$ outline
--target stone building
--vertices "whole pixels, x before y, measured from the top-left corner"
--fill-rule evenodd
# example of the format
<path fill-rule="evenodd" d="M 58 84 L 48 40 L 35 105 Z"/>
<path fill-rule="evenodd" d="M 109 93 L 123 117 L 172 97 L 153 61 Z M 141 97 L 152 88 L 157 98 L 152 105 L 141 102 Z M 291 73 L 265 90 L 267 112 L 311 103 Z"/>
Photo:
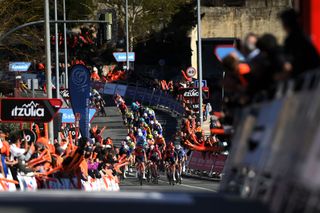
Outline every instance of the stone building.
<path fill-rule="evenodd" d="M 202 21 L 202 39 L 223 38 L 236 38 L 243 39 L 247 33 L 252 32 L 259 34 L 270 33 L 274 34 L 279 40 L 279 42 L 282 42 L 284 37 L 284 33 L 277 17 L 278 13 L 283 10 L 293 6 L 293 0 L 203 0 L 202 3 L 201 13 L 204 14 Z M 191 47 L 193 51 L 192 60 L 192 65 L 197 67 L 197 56 L 196 51 L 197 47 L 196 43 L 197 39 L 197 32 L 195 28 L 190 34 L 191 40 Z"/>

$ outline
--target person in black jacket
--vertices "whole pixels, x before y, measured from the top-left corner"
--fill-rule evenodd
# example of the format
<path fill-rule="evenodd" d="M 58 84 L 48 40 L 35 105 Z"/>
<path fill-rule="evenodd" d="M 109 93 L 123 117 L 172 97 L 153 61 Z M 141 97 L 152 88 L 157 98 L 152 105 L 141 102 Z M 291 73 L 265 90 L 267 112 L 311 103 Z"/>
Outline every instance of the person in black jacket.
<path fill-rule="evenodd" d="M 291 77 L 296 77 L 300 74 L 306 71 L 314 69 L 320 66 L 320 61 L 319 55 L 316 49 L 308 37 L 304 33 L 299 24 L 299 17 L 297 12 L 293 9 L 283 11 L 280 15 L 280 17 L 283 27 L 287 34 L 284 45 L 284 49 L 286 56 L 287 54 L 288 59 L 292 66 L 291 73 Z"/>

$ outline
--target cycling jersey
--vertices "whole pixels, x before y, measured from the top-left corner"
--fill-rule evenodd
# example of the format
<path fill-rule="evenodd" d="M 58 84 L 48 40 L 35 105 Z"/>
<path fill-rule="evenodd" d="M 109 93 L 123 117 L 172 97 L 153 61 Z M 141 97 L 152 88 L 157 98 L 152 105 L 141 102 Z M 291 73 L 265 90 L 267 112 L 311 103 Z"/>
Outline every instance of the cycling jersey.
<path fill-rule="evenodd" d="M 159 150 L 151 150 L 149 154 L 149 158 L 152 162 L 156 162 L 160 160 L 161 158 L 161 154 Z"/>
<path fill-rule="evenodd" d="M 143 148 L 139 147 L 138 146 L 135 150 L 135 154 L 137 162 L 143 162 L 145 161 L 144 156 L 145 158 L 145 150 Z"/>
<path fill-rule="evenodd" d="M 164 160 L 169 162 L 170 164 L 174 164 L 178 156 L 177 152 L 174 150 L 166 150 L 165 156 L 166 156 Z"/>
<path fill-rule="evenodd" d="M 133 102 L 131 106 L 132 111 L 136 112 L 137 111 L 138 111 L 140 107 L 139 106 L 136 102 Z"/>
<path fill-rule="evenodd" d="M 178 159 L 179 161 L 183 159 L 186 155 L 185 151 L 181 148 L 182 149 L 176 150 L 178 157 Z"/>

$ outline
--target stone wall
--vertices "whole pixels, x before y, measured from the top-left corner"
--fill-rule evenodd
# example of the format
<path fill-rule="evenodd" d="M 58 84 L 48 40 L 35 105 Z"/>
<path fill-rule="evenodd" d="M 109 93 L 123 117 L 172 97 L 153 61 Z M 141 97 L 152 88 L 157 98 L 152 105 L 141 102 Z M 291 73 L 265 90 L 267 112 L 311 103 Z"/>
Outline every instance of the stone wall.
<path fill-rule="evenodd" d="M 275 34 L 281 41 L 284 36 L 283 31 L 279 22 L 277 18 L 278 13 L 288 7 L 279 7 L 257 8 L 253 8 L 245 7 L 247 8 L 229 7 L 204 7 L 201 12 L 205 14 L 202 21 L 202 38 L 229 37 L 233 37 L 242 38 L 249 32 L 254 32 L 258 34 L 268 33 L 267 32 Z"/>
<path fill-rule="evenodd" d="M 261 35 L 265 33 L 272 33 L 277 37 L 280 43 L 282 42 L 285 36 L 280 23 L 277 17 L 280 11 L 292 7 L 292 0 L 246 0 L 246 3 L 244 7 L 201 7 L 201 13 L 205 15 L 202 20 L 202 38 L 236 38 L 243 39 L 247 33 L 252 32 Z M 195 28 L 190 34 L 191 39 L 192 57 L 192 66 L 197 67 L 197 48 L 196 44 L 197 38 L 197 33 Z"/>

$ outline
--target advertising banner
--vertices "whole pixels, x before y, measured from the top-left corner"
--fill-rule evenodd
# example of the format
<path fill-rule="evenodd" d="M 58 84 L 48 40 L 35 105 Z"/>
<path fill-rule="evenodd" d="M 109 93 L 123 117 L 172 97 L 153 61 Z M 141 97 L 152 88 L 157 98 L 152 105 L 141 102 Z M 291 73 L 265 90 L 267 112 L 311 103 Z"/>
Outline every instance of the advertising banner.
<path fill-rule="evenodd" d="M 30 67 L 31 66 L 31 62 L 9 62 L 9 71 L 16 72 L 24 72 L 28 71 L 28 70 Z"/>
<path fill-rule="evenodd" d="M 47 123 L 51 121 L 58 111 L 62 105 L 62 101 L 59 99 L 47 99 L 27 98 L 23 99 L 17 98 L 6 98 L 0 99 L 1 103 L 0 106 L 1 117 L 1 121 L 6 122 L 32 122 Z"/>
<path fill-rule="evenodd" d="M 199 90 L 196 88 L 184 88 L 186 89 L 181 89 L 180 91 L 184 98 L 198 98 L 199 96 Z"/>
<path fill-rule="evenodd" d="M 114 90 L 115 94 L 116 94 L 116 93 L 122 96 L 125 96 L 127 88 L 127 87 L 128 86 L 124 85 L 117 84 L 115 88 L 115 92 Z"/>
<path fill-rule="evenodd" d="M 62 113 L 62 123 L 75 123 L 75 114 L 74 116 L 73 112 L 71 108 L 62 108 L 58 111 L 61 113 Z M 90 123 L 93 118 L 96 112 L 96 109 L 94 108 L 90 108 L 89 111 L 89 119 Z"/>
<path fill-rule="evenodd" d="M 88 68 L 83 65 L 78 64 L 78 65 L 73 66 L 69 73 L 69 91 L 72 109 L 74 114 L 78 113 L 81 115 L 79 123 L 80 131 L 82 136 L 87 137 L 89 136 L 89 110 L 90 88 L 90 72 Z"/>
<path fill-rule="evenodd" d="M 109 83 L 105 83 L 103 93 L 107 95 L 113 95 L 115 94 L 116 84 Z"/>

